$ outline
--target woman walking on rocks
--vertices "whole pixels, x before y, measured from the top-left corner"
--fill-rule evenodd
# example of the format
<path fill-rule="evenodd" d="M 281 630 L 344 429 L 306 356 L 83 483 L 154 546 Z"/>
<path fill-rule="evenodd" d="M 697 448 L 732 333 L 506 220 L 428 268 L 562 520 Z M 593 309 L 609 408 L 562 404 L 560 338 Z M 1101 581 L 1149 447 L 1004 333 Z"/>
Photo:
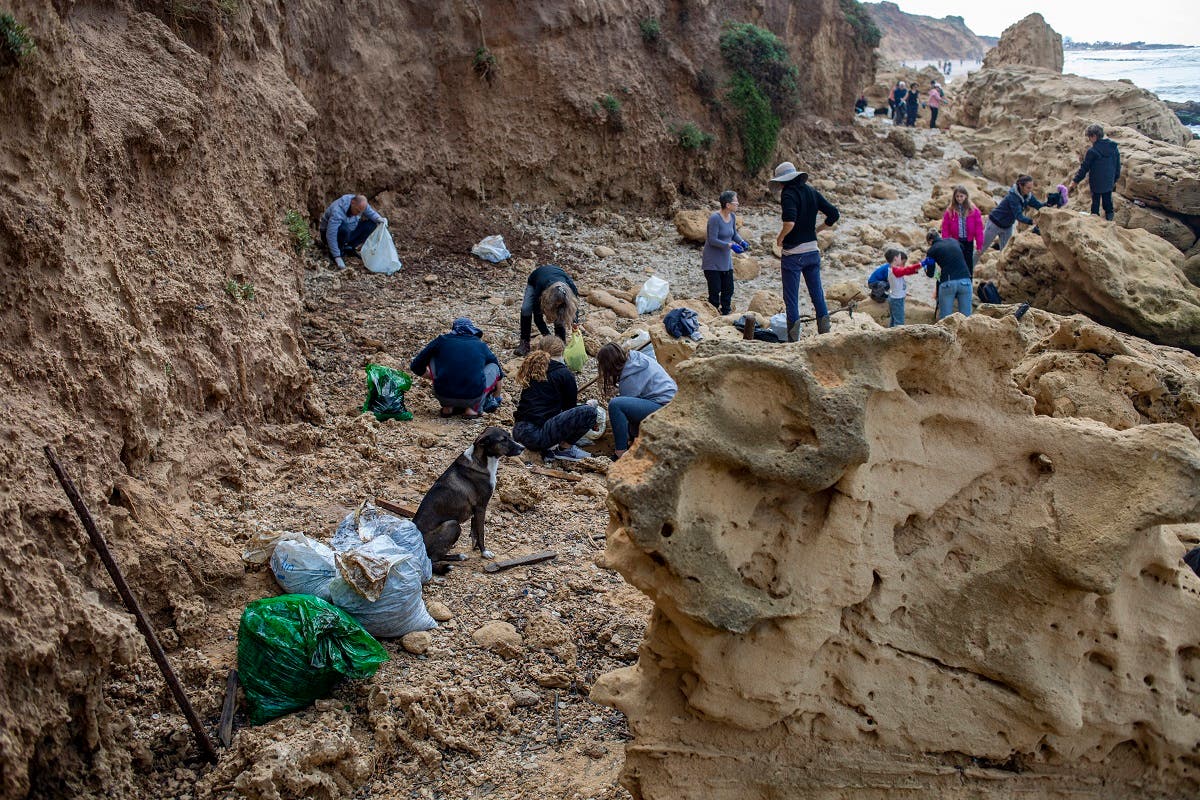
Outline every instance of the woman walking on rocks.
<path fill-rule="evenodd" d="M 711 215 L 707 224 L 707 234 L 702 256 L 702 266 L 708 290 L 708 302 L 723 315 L 731 314 L 731 305 L 734 288 L 732 254 L 745 252 L 750 246 L 737 232 L 736 211 L 739 203 L 736 192 L 726 190 L 719 195 L 720 210 Z"/>
<path fill-rule="evenodd" d="M 963 185 L 956 185 L 953 190 L 952 199 L 943 216 L 941 230 L 941 238 L 958 242 L 961 248 L 967 264 L 973 271 L 975 250 L 982 249 L 984 226 L 980 209 L 970 200 L 967 188 Z"/>

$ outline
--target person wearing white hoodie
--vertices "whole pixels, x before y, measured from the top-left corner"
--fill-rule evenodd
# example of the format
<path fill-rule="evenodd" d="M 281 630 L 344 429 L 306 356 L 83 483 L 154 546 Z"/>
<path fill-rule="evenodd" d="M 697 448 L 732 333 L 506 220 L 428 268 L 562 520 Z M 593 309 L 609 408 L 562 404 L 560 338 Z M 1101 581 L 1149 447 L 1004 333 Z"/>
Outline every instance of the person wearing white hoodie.
<path fill-rule="evenodd" d="M 614 456 L 618 458 L 628 450 L 631 436 L 636 437 L 640 423 L 672 400 L 677 390 L 677 385 L 656 360 L 636 350 L 626 353 L 618 344 L 608 343 L 597 354 L 598 369 L 604 397 L 608 399 L 608 412 L 614 436 Z"/>

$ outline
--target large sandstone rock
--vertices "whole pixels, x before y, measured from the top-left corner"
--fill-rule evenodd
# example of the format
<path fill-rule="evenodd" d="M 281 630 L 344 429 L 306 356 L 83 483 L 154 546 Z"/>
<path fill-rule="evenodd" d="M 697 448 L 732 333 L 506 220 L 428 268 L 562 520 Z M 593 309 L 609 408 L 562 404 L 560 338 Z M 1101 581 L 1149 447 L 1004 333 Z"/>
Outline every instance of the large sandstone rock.
<path fill-rule="evenodd" d="M 1142 230 L 1120 228 L 1091 215 L 1082 215 L 1068 211 L 1042 210 L 1037 218 L 1043 244 L 1032 234 L 1019 235 L 1003 253 L 998 268 L 1003 277 L 1000 291 L 1005 298 L 1025 300 L 1041 308 L 1067 313 L 1077 311 L 1106 324 L 1140 335 L 1154 342 L 1200 350 L 1200 289 L 1188 282 L 1183 273 L 1184 256 L 1165 241 Z"/>
<path fill-rule="evenodd" d="M 1165 212 L 1129 202 L 1122 202 L 1116 206 L 1114 221 L 1125 228 L 1145 230 L 1164 239 L 1181 251 L 1186 252 L 1197 242 L 1196 233 L 1182 220 Z"/>
<path fill-rule="evenodd" d="M 780 348 L 713 341 L 681 368 L 677 400 L 645 423 L 636 448 L 612 468 L 607 562 L 655 602 L 639 664 L 601 677 L 592 696 L 625 712 L 635 739 L 628 745 L 625 781 L 644 800 L 932 797 L 1188 797 L 1200 792 L 1192 749 L 1200 738 L 1200 618 L 1194 613 L 1200 582 L 1180 561 L 1186 546 L 1168 524 L 1200 520 L 1200 441 L 1180 424 L 1138 425 L 1118 398 L 1058 403 L 1050 364 L 1022 369 L 1029 356 L 1052 349 L 1078 358 L 1080 370 L 1101 370 L 1075 342 L 1104 342 L 1069 321 L 1034 311 L 1025 319 L 954 316 L 938 325 L 836 333 Z M 1144 345 L 1116 369 L 1139 381 L 1089 381 L 1086 390 L 1128 396 L 1135 410 L 1155 405 L 1172 384 L 1153 356 L 1160 349 Z M 1184 371 L 1197 372 L 1198 360 L 1174 350 Z"/>
<path fill-rule="evenodd" d="M 1032 13 L 1004 30 L 997 45 L 985 54 L 983 64 L 984 69 L 1015 65 L 1033 67 L 1062 73 L 1064 62 L 1062 36 L 1050 27 L 1040 13 Z"/>
<path fill-rule="evenodd" d="M 707 238 L 707 224 L 712 212 L 701 210 L 682 210 L 677 212 L 674 218 L 674 223 L 680 236 L 689 241 L 703 244 Z"/>
<path fill-rule="evenodd" d="M 931 189 L 930 198 L 922 207 L 922 213 L 928 221 L 940 220 L 951 202 L 955 186 L 961 185 L 967 188 L 969 199 L 978 206 L 985 217 L 996 206 L 996 201 L 988 191 L 988 180 L 970 173 L 957 166 L 952 166 L 947 176 L 937 182 Z"/>

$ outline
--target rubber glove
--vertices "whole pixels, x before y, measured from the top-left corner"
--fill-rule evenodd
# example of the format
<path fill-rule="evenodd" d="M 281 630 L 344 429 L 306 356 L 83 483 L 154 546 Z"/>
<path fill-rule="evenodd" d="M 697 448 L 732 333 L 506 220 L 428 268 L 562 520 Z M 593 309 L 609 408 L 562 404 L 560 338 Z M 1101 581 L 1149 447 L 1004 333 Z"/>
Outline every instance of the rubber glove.
<path fill-rule="evenodd" d="M 732 252 L 739 254 L 743 253 L 743 248 L 736 243 L 732 243 L 731 248 Z"/>
<path fill-rule="evenodd" d="M 342 257 L 339 256 L 335 258 L 335 262 L 337 269 L 342 270 L 346 269 L 346 265 Z"/>
<path fill-rule="evenodd" d="M 386 217 L 381 217 L 379 222 L 379 226 L 380 225 L 384 227 L 387 227 L 388 223 L 388 221 Z"/>

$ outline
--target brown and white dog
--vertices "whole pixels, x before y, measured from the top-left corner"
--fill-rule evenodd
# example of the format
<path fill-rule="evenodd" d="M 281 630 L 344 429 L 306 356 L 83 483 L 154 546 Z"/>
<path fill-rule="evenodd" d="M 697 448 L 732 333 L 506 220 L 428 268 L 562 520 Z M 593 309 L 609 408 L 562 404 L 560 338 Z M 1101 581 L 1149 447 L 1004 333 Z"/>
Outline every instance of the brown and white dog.
<path fill-rule="evenodd" d="M 449 562 L 466 560 L 466 554 L 448 554 L 462 533 L 464 522 L 471 520 L 472 543 L 486 560 L 495 557 L 485 546 L 484 527 L 486 509 L 496 485 L 499 462 L 502 457 L 519 455 L 525 449 L 500 427 L 490 426 L 442 473 L 432 486 L 419 505 L 413 521 L 422 534 L 428 556 L 434 564 L 434 572 L 445 573 L 449 568 Z"/>

